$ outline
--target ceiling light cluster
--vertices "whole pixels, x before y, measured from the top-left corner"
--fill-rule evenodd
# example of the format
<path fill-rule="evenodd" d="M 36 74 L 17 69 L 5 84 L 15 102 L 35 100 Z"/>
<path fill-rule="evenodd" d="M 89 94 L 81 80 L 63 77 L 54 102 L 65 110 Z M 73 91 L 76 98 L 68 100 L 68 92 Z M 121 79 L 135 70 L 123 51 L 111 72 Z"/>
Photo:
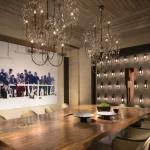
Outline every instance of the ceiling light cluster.
<path fill-rule="evenodd" d="M 101 70 L 105 70 L 106 68 L 109 64 L 110 60 L 115 57 L 116 59 L 116 63 L 118 63 L 118 59 L 117 58 L 119 54 L 120 46 L 120 39 L 118 35 L 114 35 L 111 30 L 111 21 L 110 17 L 106 16 L 103 15 L 104 6 L 99 6 L 99 8 L 100 14 L 96 17 L 95 18 L 93 22 L 93 28 L 85 33 L 84 34 L 84 45 L 86 52 L 88 56 L 91 60 L 92 65 L 94 65 L 98 64 L 101 69 Z"/>
<path fill-rule="evenodd" d="M 57 65 L 53 65 L 51 61 L 56 53 L 61 55 L 62 56 L 62 60 L 59 65 L 62 64 L 63 58 L 63 57 L 66 53 L 68 49 L 67 45 L 69 41 L 72 36 L 72 27 L 75 26 L 78 20 L 79 11 L 77 7 L 75 7 L 80 5 L 78 1 L 74 0 L 25 0 L 23 6 L 22 11 L 23 21 L 23 25 L 26 37 L 27 45 L 27 46 L 31 48 L 30 51 L 32 58 L 33 62 L 37 64 L 38 65 L 43 65 L 47 62 L 54 66 L 59 66 Z M 40 63 L 35 62 L 35 58 L 34 54 L 40 54 L 42 58 L 42 62 Z"/>

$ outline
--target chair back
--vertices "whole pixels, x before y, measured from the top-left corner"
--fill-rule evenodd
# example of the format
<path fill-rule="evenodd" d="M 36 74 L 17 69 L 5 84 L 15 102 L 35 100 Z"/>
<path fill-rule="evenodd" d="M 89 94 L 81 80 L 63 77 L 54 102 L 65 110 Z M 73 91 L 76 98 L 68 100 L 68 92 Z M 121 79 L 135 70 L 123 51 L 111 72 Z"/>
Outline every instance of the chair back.
<path fill-rule="evenodd" d="M 131 127 L 131 125 L 128 129 L 128 138 L 137 139 L 148 139 L 146 138 L 150 137 L 150 129 L 143 128 Z"/>
<path fill-rule="evenodd" d="M 69 105 L 65 103 L 64 102 L 61 106 L 62 109 L 69 107 Z"/>
<path fill-rule="evenodd" d="M 45 113 L 50 113 L 55 111 L 50 107 L 46 107 L 45 109 Z"/>
<path fill-rule="evenodd" d="M 150 129 L 150 121 L 145 120 L 141 122 L 141 128 L 143 128 Z"/>
<path fill-rule="evenodd" d="M 140 147 L 141 148 L 142 145 L 143 147 L 143 145 L 146 140 L 137 140 L 127 139 L 119 137 L 115 137 L 117 138 L 114 138 L 112 142 L 112 146 L 111 150 L 137 150 L 137 149 L 138 148 Z M 141 150 L 139 149 L 138 150 Z"/>
<path fill-rule="evenodd" d="M 0 121 L 5 121 L 7 119 L 5 117 L 1 116 L 0 117 Z"/>
<path fill-rule="evenodd" d="M 126 107 L 126 104 L 119 104 L 120 107 Z"/>
<path fill-rule="evenodd" d="M 139 105 L 134 105 L 133 107 L 137 108 L 141 108 L 141 106 Z"/>
<path fill-rule="evenodd" d="M 32 110 L 26 110 L 24 111 L 23 112 L 21 118 L 33 116 L 34 116 L 38 115 Z"/>

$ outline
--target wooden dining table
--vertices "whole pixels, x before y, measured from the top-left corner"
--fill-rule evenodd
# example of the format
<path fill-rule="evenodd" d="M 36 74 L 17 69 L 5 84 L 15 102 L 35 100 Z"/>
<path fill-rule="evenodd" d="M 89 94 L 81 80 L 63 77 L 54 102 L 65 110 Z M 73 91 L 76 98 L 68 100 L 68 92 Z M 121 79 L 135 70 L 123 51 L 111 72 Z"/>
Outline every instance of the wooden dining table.
<path fill-rule="evenodd" d="M 10 147 L 16 150 L 84 150 L 88 148 L 93 141 L 101 139 L 114 133 L 118 132 L 123 129 L 136 122 L 140 119 L 146 114 L 150 113 L 150 108 L 135 108 L 129 107 L 123 108 L 116 106 L 111 107 L 111 112 L 115 108 L 119 108 L 119 113 L 109 120 L 104 120 L 97 115 L 97 109 L 96 105 L 79 105 L 77 106 L 69 107 L 57 112 L 48 113 L 30 117 L 22 118 L 11 119 L 6 121 L 0 121 L 0 141 L 6 144 Z M 87 123 L 80 122 L 79 118 L 73 116 L 74 113 L 91 113 L 95 115 L 88 119 Z"/>

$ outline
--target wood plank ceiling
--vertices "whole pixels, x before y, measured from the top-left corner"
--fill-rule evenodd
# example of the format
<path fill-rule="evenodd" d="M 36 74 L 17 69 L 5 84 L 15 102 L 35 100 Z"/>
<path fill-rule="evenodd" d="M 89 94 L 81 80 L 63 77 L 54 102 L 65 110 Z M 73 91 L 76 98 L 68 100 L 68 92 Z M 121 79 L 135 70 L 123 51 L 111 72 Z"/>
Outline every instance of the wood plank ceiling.
<path fill-rule="evenodd" d="M 81 4 L 79 7 L 80 11 L 79 20 L 76 27 L 74 27 L 73 33 L 73 37 L 78 40 L 80 40 L 82 36 L 83 31 L 91 26 L 90 23 L 92 20 L 99 12 L 98 6 L 100 5 L 104 5 L 105 7 L 106 13 L 107 13 L 113 17 L 114 23 L 112 27 L 113 31 L 123 33 L 121 32 L 126 32 L 130 31 L 134 29 L 138 29 L 150 26 L 150 0 L 80 0 Z M 21 16 L 21 10 L 23 2 L 23 0 L 0 0 L 0 13 L 2 12 L 6 12 L 11 16 L 15 16 L 15 18 L 18 18 L 18 22 L 17 22 L 21 31 L 21 20 L 20 22 Z M 2 17 L 1 13 L 0 17 Z"/>

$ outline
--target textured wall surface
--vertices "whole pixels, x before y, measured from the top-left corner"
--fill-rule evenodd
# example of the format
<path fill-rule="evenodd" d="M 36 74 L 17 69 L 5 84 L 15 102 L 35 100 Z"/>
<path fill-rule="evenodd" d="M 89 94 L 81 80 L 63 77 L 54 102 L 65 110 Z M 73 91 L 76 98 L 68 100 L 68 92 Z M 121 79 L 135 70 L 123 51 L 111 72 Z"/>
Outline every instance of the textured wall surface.
<path fill-rule="evenodd" d="M 137 58 L 136 62 L 134 59 L 134 55 L 128 56 L 127 59 L 128 60 L 125 64 L 124 59 L 124 57 L 120 57 L 118 60 L 118 64 L 114 58 L 111 62 L 111 64 L 106 70 L 107 74 L 106 72 L 105 76 L 103 72 L 99 72 L 99 68 L 97 68 L 98 72 L 97 73 L 97 103 L 103 102 L 106 101 L 110 103 L 114 103 L 118 104 L 123 103 L 123 100 L 125 104 L 127 100 L 126 94 L 125 77 L 124 70 L 125 72 L 125 68 L 137 68 L 136 77 L 135 81 L 137 82 L 138 88 L 135 88 L 134 86 L 134 105 L 140 105 L 146 107 L 150 107 L 150 83 L 149 85 L 150 79 L 150 65 L 149 67 L 150 59 L 150 53 L 146 53 L 148 57 L 148 59 L 146 60 L 144 60 L 144 55 L 145 53 L 142 54 L 136 54 Z M 147 88 L 144 87 L 145 84 L 144 84 L 147 79 Z M 142 68 L 143 74 L 140 74 L 140 68 Z M 112 71 L 114 70 L 115 75 L 113 77 L 112 75 Z M 123 75 L 121 75 L 121 70 L 123 71 Z M 119 87 L 118 89 L 117 84 L 118 82 Z M 142 99 L 140 100 L 141 95 L 142 95 Z M 111 83 L 111 86 L 109 86 L 109 83 Z M 124 98 L 124 99 L 122 99 L 122 95 Z"/>

